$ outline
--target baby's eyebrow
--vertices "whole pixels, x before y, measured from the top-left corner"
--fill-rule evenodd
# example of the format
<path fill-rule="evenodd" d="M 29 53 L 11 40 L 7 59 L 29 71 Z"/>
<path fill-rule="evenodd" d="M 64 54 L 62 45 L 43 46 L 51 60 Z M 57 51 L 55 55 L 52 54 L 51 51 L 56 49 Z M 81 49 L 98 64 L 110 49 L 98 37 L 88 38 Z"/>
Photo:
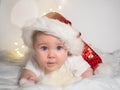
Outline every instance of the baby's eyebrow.
<path fill-rule="evenodd" d="M 38 43 L 37 46 L 46 45 L 48 44 L 45 43 Z"/>
<path fill-rule="evenodd" d="M 64 46 L 64 43 L 60 42 L 62 43 L 56 43 L 56 45 L 60 45 Z"/>

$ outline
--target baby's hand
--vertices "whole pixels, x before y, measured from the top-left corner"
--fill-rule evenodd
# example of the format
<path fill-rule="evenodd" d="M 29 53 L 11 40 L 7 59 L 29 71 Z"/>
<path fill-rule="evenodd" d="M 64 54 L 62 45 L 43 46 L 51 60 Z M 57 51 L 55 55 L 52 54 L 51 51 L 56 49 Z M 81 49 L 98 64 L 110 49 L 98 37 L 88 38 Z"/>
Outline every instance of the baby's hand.
<path fill-rule="evenodd" d="M 82 74 L 82 78 L 87 78 L 93 76 L 93 69 L 92 68 L 89 68 Z"/>
<path fill-rule="evenodd" d="M 25 69 L 21 75 L 19 82 L 20 87 L 21 86 L 24 86 L 33 84 L 37 81 L 37 77 L 36 76 L 32 71 Z"/>
<path fill-rule="evenodd" d="M 36 84 L 34 82 L 29 80 L 25 78 L 21 78 L 19 81 L 19 85 L 22 86 L 30 86 Z"/>

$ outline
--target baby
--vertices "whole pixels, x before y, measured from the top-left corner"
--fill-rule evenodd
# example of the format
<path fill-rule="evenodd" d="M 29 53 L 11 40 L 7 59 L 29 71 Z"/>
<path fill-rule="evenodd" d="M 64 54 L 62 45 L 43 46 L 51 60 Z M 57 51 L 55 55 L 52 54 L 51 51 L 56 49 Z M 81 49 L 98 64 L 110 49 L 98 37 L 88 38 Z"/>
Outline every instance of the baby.
<path fill-rule="evenodd" d="M 57 86 L 66 85 L 83 79 L 89 77 L 93 75 L 93 70 L 88 63 L 88 62 L 85 61 L 80 53 L 82 52 L 84 44 L 80 37 L 80 32 L 71 27 L 71 22 L 66 19 L 60 14 L 56 12 L 51 12 L 47 14 L 46 15 L 31 21 L 31 22 L 24 26 L 22 36 L 23 36 L 23 40 L 26 46 L 33 50 L 33 54 L 29 61 L 28 61 L 22 74 L 21 75 L 19 82 L 19 85 L 23 86 L 24 85 L 30 84 L 30 82 L 33 83 L 39 83 L 49 85 L 53 85 Z"/>

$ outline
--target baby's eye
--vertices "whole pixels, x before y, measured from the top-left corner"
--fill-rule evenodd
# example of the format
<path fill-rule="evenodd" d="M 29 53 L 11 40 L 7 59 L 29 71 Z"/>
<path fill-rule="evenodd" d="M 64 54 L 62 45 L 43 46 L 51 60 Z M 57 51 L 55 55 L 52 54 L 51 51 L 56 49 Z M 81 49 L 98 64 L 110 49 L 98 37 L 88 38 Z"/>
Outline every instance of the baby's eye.
<path fill-rule="evenodd" d="M 40 49 L 44 51 L 48 50 L 48 47 L 46 46 L 42 46 Z"/>
<path fill-rule="evenodd" d="M 61 46 L 57 46 L 57 50 L 60 50 L 64 48 Z"/>

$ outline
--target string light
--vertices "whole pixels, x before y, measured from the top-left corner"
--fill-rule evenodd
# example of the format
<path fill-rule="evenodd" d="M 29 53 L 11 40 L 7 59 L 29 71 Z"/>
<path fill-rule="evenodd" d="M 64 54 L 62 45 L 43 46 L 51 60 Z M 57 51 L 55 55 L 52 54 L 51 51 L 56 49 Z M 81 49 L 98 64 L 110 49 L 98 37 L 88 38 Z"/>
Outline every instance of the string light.
<path fill-rule="evenodd" d="M 43 15 L 46 15 L 46 12 L 44 12 Z"/>
<path fill-rule="evenodd" d="M 46 12 L 43 13 L 43 15 L 47 15 L 45 14 L 49 11 L 52 11 L 61 10 L 63 5 L 65 1 L 66 0 L 61 0 L 58 2 L 57 0 L 56 3 L 60 3 L 58 5 L 56 4 L 57 5 L 56 8 L 51 8 Z"/>
<path fill-rule="evenodd" d="M 21 48 L 25 48 L 25 46 L 23 44 Z"/>
<path fill-rule="evenodd" d="M 16 42 L 14 42 L 14 45 L 18 45 L 18 43 Z"/>
<path fill-rule="evenodd" d="M 50 7 L 49 11 L 53 11 L 52 7 L 51 9 Z"/>
<path fill-rule="evenodd" d="M 23 54 L 18 51 L 16 51 L 19 56 L 22 57 L 23 57 Z"/>
<path fill-rule="evenodd" d="M 61 10 L 62 8 L 61 4 L 60 6 L 59 4 L 58 9 Z"/>
<path fill-rule="evenodd" d="M 20 48 L 16 48 L 15 51 L 18 51 L 19 49 Z"/>
<path fill-rule="evenodd" d="M 14 44 L 14 47 L 9 50 L 10 54 L 8 55 L 11 59 L 16 60 L 21 60 L 22 56 L 23 58 L 25 53 L 27 49 L 27 47 L 26 49 L 24 45 L 19 45 L 19 43 L 17 42 L 12 43 Z"/>

